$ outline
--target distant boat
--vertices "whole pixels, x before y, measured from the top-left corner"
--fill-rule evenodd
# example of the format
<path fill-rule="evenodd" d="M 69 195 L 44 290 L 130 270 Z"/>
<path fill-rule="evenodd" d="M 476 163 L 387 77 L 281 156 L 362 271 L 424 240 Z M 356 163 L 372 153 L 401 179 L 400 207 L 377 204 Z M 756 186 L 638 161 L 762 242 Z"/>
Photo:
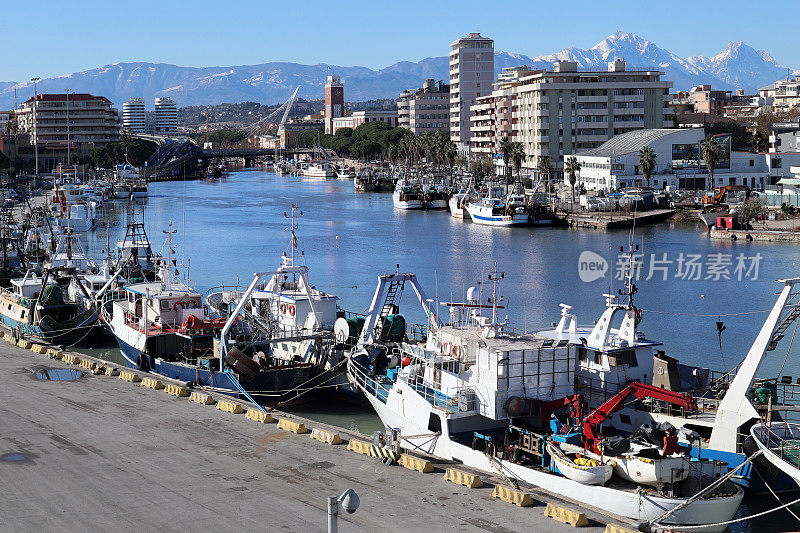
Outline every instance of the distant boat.
<path fill-rule="evenodd" d="M 407 210 L 422 209 L 424 205 L 423 195 L 421 190 L 418 185 L 413 184 L 403 179 L 397 184 L 393 194 L 393 204 L 396 209 Z"/>
<path fill-rule="evenodd" d="M 336 173 L 331 164 L 326 161 L 316 161 L 309 164 L 303 171 L 303 176 L 310 178 L 318 178 L 325 179 L 335 177 Z"/>
<path fill-rule="evenodd" d="M 336 175 L 337 179 L 353 179 L 355 176 L 355 172 L 353 168 L 354 167 L 347 166 L 336 169 Z"/>
<path fill-rule="evenodd" d="M 521 206 L 517 206 L 504 198 L 494 195 L 498 192 L 491 189 L 489 193 L 486 197 L 468 203 L 466 208 L 473 222 L 477 224 L 501 227 L 523 226 L 528 224 L 529 218 L 525 209 Z"/>

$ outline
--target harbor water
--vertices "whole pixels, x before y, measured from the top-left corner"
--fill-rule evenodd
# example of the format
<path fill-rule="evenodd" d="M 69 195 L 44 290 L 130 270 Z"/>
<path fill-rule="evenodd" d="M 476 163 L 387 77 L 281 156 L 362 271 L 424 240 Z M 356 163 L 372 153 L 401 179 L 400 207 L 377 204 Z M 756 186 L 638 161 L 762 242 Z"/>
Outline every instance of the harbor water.
<path fill-rule="evenodd" d="M 606 232 L 552 228 L 496 228 L 481 226 L 450 217 L 447 211 L 402 211 L 393 209 L 389 193 L 354 193 L 352 180 L 313 180 L 247 169 L 213 181 L 163 182 L 150 184 L 149 198 L 138 204 L 112 202 L 103 206 L 111 244 L 123 237 L 127 221 L 143 221 L 156 251 L 165 252 L 165 231 L 172 222 L 174 249 L 185 261 L 192 284 L 202 292 L 221 284 L 249 284 L 254 272 L 275 269 L 290 243 L 287 217 L 294 202 L 303 213 L 298 224 L 298 252 L 303 251 L 313 285 L 339 297 L 343 310 L 366 312 L 380 273 L 399 271 L 416 273 L 445 321 L 449 310 L 441 302 L 462 301 L 468 288 L 476 284 L 494 264 L 505 273 L 501 288 L 505 313 L 515 326 L 530 329 L 549 326 L 560 318 L 560 303 L 571 305 L 581 325 L 597 320 L 605 307 L 604 293 L 615 294 L 622 288 L 620 246 L 628 246 L 631 235 L 627 230 Z M 702 223 L 664 223 L 634 229 L 632 240 L 642 257 L 635 303 L 642 311 L 641 329 L 649 338 L 662 341 L 665 352 L 685 363 L 727 371 L 741 362 L 773 304 L 778 286 L 774 280 L 800 275 L 800 249 L 792 245 L 709 239 Z M 370 408 L 308 405 L 295 408 L 300 415 L 368 433 L 382 427 Z M 786 341 L 767 357 L 760 374 L 800 376 L 800 341 L 787 352 Z M 106 225 L 85 235 L 87 250 L 97 258 L 106 247 Z M 409 322 L 426 322 L 411 290 L 402 299 L 401 310 Z M 119 357 L 111 341 L 106 348 L 80 348 L 105 358 Z"/>

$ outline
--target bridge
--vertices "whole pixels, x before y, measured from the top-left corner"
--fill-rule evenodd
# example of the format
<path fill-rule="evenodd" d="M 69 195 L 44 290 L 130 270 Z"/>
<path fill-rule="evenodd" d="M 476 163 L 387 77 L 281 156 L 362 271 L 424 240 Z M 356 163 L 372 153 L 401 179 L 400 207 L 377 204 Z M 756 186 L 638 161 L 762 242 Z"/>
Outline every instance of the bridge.
<path fill-rule="evenodd" d="M 146 163 L 143 172 L 145 178 L 150 181 L 155 181 L 177 179 L 189 179 L 202 177 L 210 164 L 215 160 L 220 160 L 230 158 L 240 158 L 244 159 L 245 166 L 251 166 L 256 159 L 266 157 L 274 157 L 288 159 L 297 159 L 302 155 L 313 155 L 317 150 L 310 148 L 228 148 L 204 149 L 192 141 L 187 140 L 180 142 L 164 142 L 160 144 L 157 150 Z M 326 155 L 330 156 L 332 152 L 325 150 Z"/>

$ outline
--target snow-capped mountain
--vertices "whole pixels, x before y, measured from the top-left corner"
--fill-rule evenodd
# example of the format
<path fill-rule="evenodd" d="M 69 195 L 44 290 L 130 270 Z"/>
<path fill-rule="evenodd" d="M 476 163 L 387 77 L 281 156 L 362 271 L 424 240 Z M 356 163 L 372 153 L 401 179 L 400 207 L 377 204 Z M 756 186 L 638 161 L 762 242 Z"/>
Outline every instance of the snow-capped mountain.
<path fill-rule="evenodd" d="M 287 99 L 298 84 L 302 85 L 300 96 L 309 99 L 322 98 L 326 76 L 332 73 L 340 74 L 345 84 L 345 96 L 348 101 L 361 101 L 378 98 L 394 98 L 403 90 L 420 86 L 426 78 L 448 80 L 448 58 L 443 56 L 426 58 L 416 62 L 402 61 L 378 70 L 358 66 L 348 67 L 324 64 L 310 65 L 282 62 L 274 62 L 252 65 L 209 67 L 187 67 L 158 63 L 137 62 L 113 64 L 61 77 L 42 79 L 38 85 L 39 92 L 62 92 L 66 85 L 77 91 L 106 96 L 118 106 L 132 96 L 144 97 L 149 106 L 156 96 L 171 96 L 180 106 L 229 102 L 254 101 L 265 103 L 276 103 Z M 750 92 L 785 76 L 787 71 L 775 62 L 766 51 L 757 51 L 743 43 L 731 43 L 723 52 L 710 58 L 701 56 L 682 58 L 635 34 L 616 32 L 589 49 L 567 48 L 555 53 L 533 57 L 505 51 L 495 51 L 495 69 L 498 74 L 503 68 L 525 64 L 535 68 L 551 68 L 553 62 L 560 59 L 576 61 L 581 68 L 604 70 L 615 57 L 623 57 L 629 67 L 655 67 L 666 72 L 665 79 L 673 81 L 675 89 L 687 89 L 704 82 L 720 89 L 743 88 Z M 15 87 L 19 102 L 31 96 L 34 91 L 30 83 L 0 82 L 0 109 L 13 107 Z"/>

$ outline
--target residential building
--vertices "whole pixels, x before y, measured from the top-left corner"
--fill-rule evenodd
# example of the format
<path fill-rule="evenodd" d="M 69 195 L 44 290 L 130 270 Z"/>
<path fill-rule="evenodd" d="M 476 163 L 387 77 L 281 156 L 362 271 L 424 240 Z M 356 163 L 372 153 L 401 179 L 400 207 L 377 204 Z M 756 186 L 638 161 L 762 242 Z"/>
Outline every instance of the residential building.
<path fill-rule="evenodd" d="M 68 153 L 75 159 L 85 155 L 92 147 L 118 141 L 120 128 L 118 112 L 107 98 L 84 93 L 38 94 L 35 101 L 33 97 L 22 103 L 16 111 L 19 132 L 28 134 L 30 142 L 25 148 L 24 157 L 33 157 L 33 146 L 38 145 L 40 169 L 51 170 L 61 163 L 67 163 Z"/>
<path fill-rule="evenodd" d="M 673 126 L 673 112 L 669 106 L 671 82 L 662 80 L 663 72 L 656 69 L 627 69 L 623 59 L 614 59 L 605 71 L 579 71 L 575 62 L 561 61 L 554 64 L 553 70 L 539 71 L 520 79 L 515 89 L 517 110 L 511 117 L 517 119 L 515 140 L 522 142 L 526 154 L 525 167 L 535 169 L 542 157 L 547 156 L 556 167 L 562 166 L 564 157 L 584 149 L 595 148 L 616 135 L 636 130 Z"/>
<path fill-rule="evenodd" d="M 426 79 L 422 87 L 415 90 L 408 90 L 400 93 L 397 104 L 398 112 L 398 125 L 411 130 L 415 135 L 429 131 L 449 131 L 450 86 L 441 81 L 437 82 L 433 79 Z"/>
<path fill-rule="evenodd" d="M 333 123 L 334 119 L 344 116 L 344 91 L 340 76 L 336 75 L 329 75 L 325 87 L 325 134 L 334 134 Z"/>
<path fill-rule="evenodd" d="M 137 97 L 133 97 L 126 101 L 123 105 L 122 120 L 123 128 L 129 132 L 138 134 L 145 133 L 145 103 L 144 99 Z"/>
<path fill-rule="evenodd" d="M 347 127 L 348 128 L 354 129 L 363 124 L 371 122 L 383 122 L 387 123 L 393 128 L 398 126 L 398 113 L 395 111 L 373 110 L 367 110 L 365 111 L 358 111 L 354 112 L 350 115 L 333 118 L 331 126 L 331 134 L 335 134 L 338 129 Z"/>
<path fill-rule="evenodd" d="M 177 133 L 177 107 L 174 101 L 168 97 L 157 97 L 155 100 L 155 135 L 173 135 Z"/>
<path fill-rule="evenodd" d="M 785 111 L 794 107 L 800 106 L 800 73 L 796 73 L 786 79 L 778 81 L 759 90 L 762 97 L 770 97 L 774 98 L 773 105 L 776 111 Z"/>
<path fill-rule="evenodd" d="M 297 139 L 297 135 L 302 132 L 307 131 L 319 130 L 323 128 L 324 121 L 321 117 L 317 118 L 312 118 L 316 115 L 308 115 L 304 120 L 293 120 L 286 122 L 280 132 L 279 141 L 280 148 L 294 148 L 298 146 Z"/>
<path fill-rule="evenodd" d="M 510 137 L 516 141 L 518 136 L 517 125 L 519 120 L 516 116 L 518 111 L 517 104 L 517 89 L 522 79 L 535 73 L 544 71 L 535 71 L 526 66 L 504 68 L 494 85 L 491 93 L 485 96 L 478 97 L 474 105 L 470 106 L 470 152 L 474 155 L 492 156 L 499 153 L 499 144 L 503 137 Z"/>
<path fill-rule="evenodd" d="M 470 106 L 474 104 L 477 98 L 491 93 L 494 79 L 494 43 L 492 39 L 483 37 L 478 33 L 470 33 L 466 36 L 451 43 L 449 57 L 450 89 L 450 132 L 451 140 L 463 151 L 467 151 L 469 147 L 470 131 Z"/>
<path fill-rule="evenodd" d="M 10 111 L 0 111 L 0 134 L 8 133 L 7 129 L 9 123 L 13 119 L 14 113 L 13 109 Z"/>
<path fill-rule="evenodd" d="M 791 164 L 800 164 L 800 154 L 758 153 L 730 151 L 730 134 L 719 135 L 718 139 L 723 148 L 723 154 L 714 174 L 714 184 L 702 158 L 701 143 L 706 138 L 703 128 L 686 128 L 682 129 L 648 129 L 631 131 L 615 136 L 596 148 L 578 152 L 575 156 L 582 167 L 577 176 L 576 188 L 583 187 L 589 191 L 607 192 L 627 187 L 647 186 L 639 167 L 639 152 L 645 146 L 651 147 L 656 156 L 655 168 L 651 176 L 649 185 L 655 189 L 674 188 L 696 190 L 703 190 L 729 185 L 745 185 L 754 189 L 763 189 L 786 175 Z"/>
<path fill-rule="evenodd" d="M 800 152 L 800 117 L 783 122 L 773 123 L 770 126 L 769 146 L 771 151 L 776 152 Z"/>

